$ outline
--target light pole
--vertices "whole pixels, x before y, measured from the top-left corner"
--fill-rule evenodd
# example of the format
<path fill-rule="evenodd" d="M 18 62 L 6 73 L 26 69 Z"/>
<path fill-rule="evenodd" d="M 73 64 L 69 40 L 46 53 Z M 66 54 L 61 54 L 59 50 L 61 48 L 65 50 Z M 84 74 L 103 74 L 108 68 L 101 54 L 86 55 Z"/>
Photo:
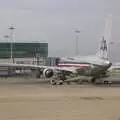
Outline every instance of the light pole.
<path fill-rule="evenodd" d="M 78 39 L 79 41 L 79 36 L 80 30 L 75 30 L 76 37 L 76 41 L 75 45 L 76 43 L 75 48 L 75 55 L 77 56 L 79 53 L 79 43 Z"/>
<path fill-rule="evenodd" d="M 10 54 L 12 63 L 14 63 L 13 52 L 13 32 L 15 28 L 12 26 L 9 27 L 10 33 L 10 52 L 11 50 Z"/>

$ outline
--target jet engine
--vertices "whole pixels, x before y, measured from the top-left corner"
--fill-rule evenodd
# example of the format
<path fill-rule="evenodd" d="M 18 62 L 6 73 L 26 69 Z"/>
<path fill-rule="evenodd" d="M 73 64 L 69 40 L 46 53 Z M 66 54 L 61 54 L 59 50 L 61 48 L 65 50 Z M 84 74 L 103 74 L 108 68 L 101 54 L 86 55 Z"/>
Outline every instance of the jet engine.
<path fill-rule="evenodd" d="M 43 76 L 47 78 L 51 78 L 54 74 L 54 71 L 51 69 L 47 68 L 43 70 Z"/>

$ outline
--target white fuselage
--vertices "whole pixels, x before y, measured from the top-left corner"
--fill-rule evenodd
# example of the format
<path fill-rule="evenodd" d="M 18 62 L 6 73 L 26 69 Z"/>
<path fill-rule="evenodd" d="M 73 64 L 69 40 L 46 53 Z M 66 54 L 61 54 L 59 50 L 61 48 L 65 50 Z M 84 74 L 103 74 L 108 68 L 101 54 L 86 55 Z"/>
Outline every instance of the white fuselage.
<path fill-rule="evenodd" d="M 70 58 L 67 57 L 61 58 L 58 64 L 59 66 L 63 66 L 66 67 L 64 66 L 69 67 L 88 67 L 90 65 L 105 66 L 109 65 L 111 62 L 109 60 L 105 60 L 99 57 L 95 56 L 78 56 L 74 57 L 68 57 Z"/>

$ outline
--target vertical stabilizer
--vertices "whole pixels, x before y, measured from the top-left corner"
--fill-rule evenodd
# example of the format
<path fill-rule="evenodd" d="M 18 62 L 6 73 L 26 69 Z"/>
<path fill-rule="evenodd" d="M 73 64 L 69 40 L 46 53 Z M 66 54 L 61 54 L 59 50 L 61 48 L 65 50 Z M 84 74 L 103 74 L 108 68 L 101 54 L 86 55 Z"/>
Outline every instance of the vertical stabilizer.
<path fill-rule="evenodd" d="M 98 56 L 104 59 L 108 59 L 109 57 L 109 47 L 111 35 L 112 23 L 112 15 L 109 14 L 106 20 L 104 21 L 106 21 L 103 35 L 101 40 L 100 41 L 99 48 L 97 53 L 97 57 Z"/>
<path fill-rule="evenodd" d="M 104 36 L 103 36 L 101 41 L 100 42 L 98 54 L 98 56 L 104 59 L 108 59 L 108 51 L 107 42 L 104 38 Z"/>

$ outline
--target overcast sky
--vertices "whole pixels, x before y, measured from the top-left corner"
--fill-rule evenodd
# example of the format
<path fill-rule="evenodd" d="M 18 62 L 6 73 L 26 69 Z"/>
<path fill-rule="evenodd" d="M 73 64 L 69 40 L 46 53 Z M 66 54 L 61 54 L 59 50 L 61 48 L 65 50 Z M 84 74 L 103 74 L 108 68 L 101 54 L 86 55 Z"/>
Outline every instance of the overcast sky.
<path fill-rule="evenodd" d="M 120 8 L 119 5 L 120 5 L 120 1 L 118 0 L 0 0 L 0 40 L 3 41 L 9 41 L 3 37 L 4 35 L 9 34 L 9 32 L 8 28 L 11 24 L 15 26 L 16 27 L 15 34 L 15 40 L 16 42 L 35 41 L 48 42 L 49 44 L 49 55 L 55 56 L 56 55 L 64 56 L 66 55 L 71 56 L 75 54 L 75 30 L 78 29 L 81 31 L 79 38 L 79 51 L 80 55 L 96 54 L 95 53 L 98 47 L 99 40 L 103 33 L 104 27 L 105 22 L 104 19 L 109 13 L 112 14 L 113 18 L 113 24 L 112 35 L 111 39 L 116 41 L 120 39 L 119 28 L 120 13 L 119 15 Z M 117 51 L 119 47 L 119 46 L 117 45 L 116 49 Z M 112 51 L 116 52 L 115 50 Z"/>

